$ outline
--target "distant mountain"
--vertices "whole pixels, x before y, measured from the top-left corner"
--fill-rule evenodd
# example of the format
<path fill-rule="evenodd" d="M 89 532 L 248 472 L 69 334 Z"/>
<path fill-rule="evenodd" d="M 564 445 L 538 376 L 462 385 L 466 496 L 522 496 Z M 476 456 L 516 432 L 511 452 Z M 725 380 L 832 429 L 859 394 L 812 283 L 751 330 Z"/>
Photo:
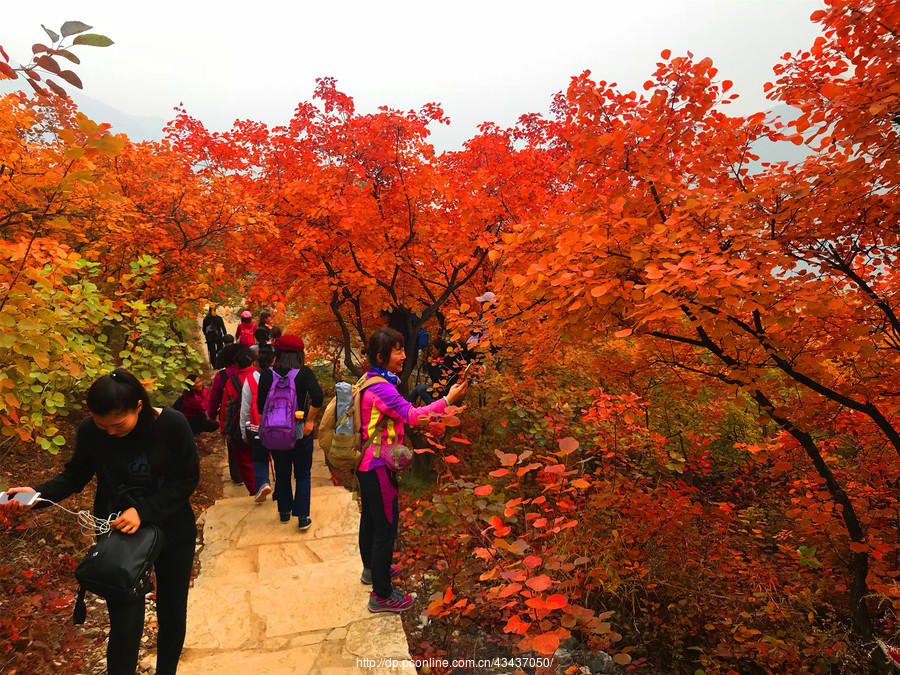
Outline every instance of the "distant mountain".
<path fill-rule="evenodd" d="M 144 116 L 137 116 L 129 114 L 98 100 L 94 99 L 79 92 L 72 92 L 71 96 L 77 105 L 78 109 L 94 121 L 100 123 L 110 123 L 113 133 L 124 133 L 133 141 L 157 141 L 163 138 L 163 128 L 168 121 L 160 117 Z"/>

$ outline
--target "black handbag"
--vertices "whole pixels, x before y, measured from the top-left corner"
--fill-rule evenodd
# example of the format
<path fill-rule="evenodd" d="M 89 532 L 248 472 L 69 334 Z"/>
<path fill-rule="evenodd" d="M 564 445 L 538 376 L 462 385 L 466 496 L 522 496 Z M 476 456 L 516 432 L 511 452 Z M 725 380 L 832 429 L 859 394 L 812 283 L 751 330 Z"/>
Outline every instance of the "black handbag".
<path fill-rule="evenodd" d="M 115 529 L 98 536 L 96 542 L 76 567 L 75 576 L 79 584 L 73 620 L 75 624 L 84 623 L 86 617 L 85 592 L 89 591 L 115 603 L 139 602 L 153 588 L 150 573 L 162 547 L 162 532 L 157 525 L 142 525 L 134 534 L 125 534 Z"/>

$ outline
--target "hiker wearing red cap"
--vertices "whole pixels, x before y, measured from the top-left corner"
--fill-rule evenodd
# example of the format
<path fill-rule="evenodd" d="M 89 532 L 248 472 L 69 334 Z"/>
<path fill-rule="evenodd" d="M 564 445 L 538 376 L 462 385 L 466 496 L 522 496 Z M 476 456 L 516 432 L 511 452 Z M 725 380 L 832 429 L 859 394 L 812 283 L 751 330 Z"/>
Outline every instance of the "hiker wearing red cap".
<path fill-rule="evenodd" d="M 311 369 L 304 365 L 305 355 L 303 340 L 296 335 L 283 335 L 274 342 L 276 365 L 270 370 L 260 371 L 256 406 L 260 419 L 259 423 L 261 444 L 272 455 L 275 472 L 275 487 L 274 496 L 282 523 L 289 523 L 292 516 L 297 516 L 300 531 L 308 529 L 311 524 L 310 514 L 311 470 L 313 450 L 313 430 L 315 417 L 323 402 L 323 392 Z M 294 445 L 289 447 L 274 447 L 273 436 L 267 436 L 267 425 L 275 429 L 275 423 L 268 417 L 284 413 L 284 409 L 266 405 L 269 399 L 282 396 L 286 385 L 292 385 L 295 393 L 290 414 L 294 414 L 295 422 L 292 438 Z M 292 494 L 291 477 L 293 472 L 296 482 L 296 487 Z"/>

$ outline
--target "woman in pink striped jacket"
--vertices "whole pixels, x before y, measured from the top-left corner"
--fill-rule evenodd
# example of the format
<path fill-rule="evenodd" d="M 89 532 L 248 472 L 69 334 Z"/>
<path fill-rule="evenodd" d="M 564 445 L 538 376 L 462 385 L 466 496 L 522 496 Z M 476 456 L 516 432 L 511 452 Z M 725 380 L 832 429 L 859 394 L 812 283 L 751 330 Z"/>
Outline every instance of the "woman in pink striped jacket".
<path fill-rule="evenodd" d="M 362 583 L 374 585 L 368 603 L 369 612 L 400 612 L 412 606 L 412 597 L 392 588 L 391 579 L 399 574 L 400 568 L 391 564 L 399 517 L 397 476 L 387 468 L 383 459 L 374 455 L 375 444 L 369 442 L 374 433 L 381 436 L 381 455 L 387 454 L 393 446 L 403 444 L 404 424 L 415 425 L 432 414 L 439 414 L 463 398 L 469 385 L 463 378 L 449 390 L 447 395 L 426 406 L 415 408 L 396 389 L 405 359 L 404 337 L 392 328 L 381 328 L 373 333 L 369 340 L 367 353 L 371 366 L 365 378 L 380 377 L 386 381 L 373 384 L 363 391 L 361 402 L 362 446 L 365 450 L 357 474 L 361 498 L 361 517 L 359 535 L 360 552 L 363 564 Z"/>

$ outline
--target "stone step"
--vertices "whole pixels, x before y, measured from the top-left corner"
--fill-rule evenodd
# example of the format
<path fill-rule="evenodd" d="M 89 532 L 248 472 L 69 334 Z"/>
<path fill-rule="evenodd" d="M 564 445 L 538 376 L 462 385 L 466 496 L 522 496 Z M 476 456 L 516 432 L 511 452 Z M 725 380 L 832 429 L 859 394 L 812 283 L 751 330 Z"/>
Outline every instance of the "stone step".
<path fill-rule="evenodd" d="M 250 673 L 263 673 L 267 675 L 356 675 L 395 675 L 416 675 L 413 665 L 404 662 L 409 656 L 400 618 L 396 615 L 371 615 L 367 618 L 336 628 L 262 639 L 258 647 L 228 648 L 202 648 L 186 646 L 179 667 L 180 675 L 246 675 Z M 397 661 L 397 665 L 385 665 L 385 659 Z"/>

